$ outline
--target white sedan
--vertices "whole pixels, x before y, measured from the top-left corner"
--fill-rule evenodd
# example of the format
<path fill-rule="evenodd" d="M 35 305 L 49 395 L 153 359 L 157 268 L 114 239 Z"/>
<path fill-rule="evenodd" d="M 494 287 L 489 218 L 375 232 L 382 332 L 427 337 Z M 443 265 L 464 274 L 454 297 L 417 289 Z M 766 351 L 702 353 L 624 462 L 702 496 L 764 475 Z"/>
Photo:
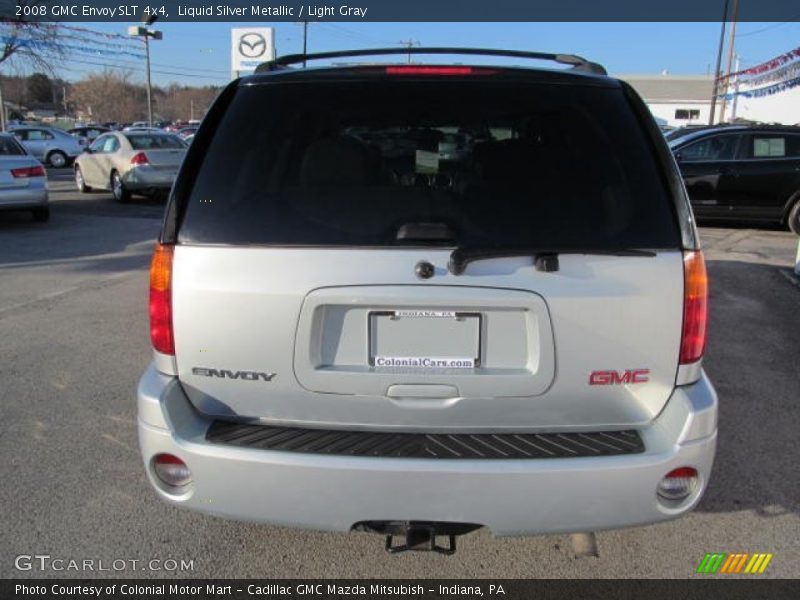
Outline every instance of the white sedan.
<path fill-rule="evenodd" d="M 174 181 L 179 167 L 185 155 L 187 144 L 177 136 L 159 131 L 132 131 L 128 132 L 109 132 L 97 138 L 75 161 L 75 182 L 80 192 L 87 192 L 93 189 L 109 189 L 117 201 L 126 202 L 133 193 L 152 195 L 168 192 Z"/>

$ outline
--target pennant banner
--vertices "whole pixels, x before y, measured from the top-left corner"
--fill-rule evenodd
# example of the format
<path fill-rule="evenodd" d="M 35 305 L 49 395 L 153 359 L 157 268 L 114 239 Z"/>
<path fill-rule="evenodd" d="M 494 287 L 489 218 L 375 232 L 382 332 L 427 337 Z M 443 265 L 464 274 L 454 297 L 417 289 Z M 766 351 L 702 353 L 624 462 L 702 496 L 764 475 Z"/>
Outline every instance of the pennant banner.
<path fill-rule="evenodd" d="M 768 86 L 749 90 L 743 90 L 722 95 L 719 97 L 729 100 L 733 99 L 735 96 L 739 96 L 747 98 L 755 98 L 773 95 L 795 87 L 800 86 L 800 76 L 792 79 Z"/>
<path fill-rule="evenodd" d="M 800 75 L 800 59 L 763 74 L 750 77 L 748 77 L 740 82 L 750 86 L 755 87 L 774 82 L 779 82 L 791 79 Z"/>
<path fill-rule="evenodd" d="M 747 69 L 725 75 L 720 78 L 721 81 L 737 76 L 752 75 L 758 75 L 777 68 L 787 63 L 800 58 L 800 47 L 797 48 L 763 63 Z"/>

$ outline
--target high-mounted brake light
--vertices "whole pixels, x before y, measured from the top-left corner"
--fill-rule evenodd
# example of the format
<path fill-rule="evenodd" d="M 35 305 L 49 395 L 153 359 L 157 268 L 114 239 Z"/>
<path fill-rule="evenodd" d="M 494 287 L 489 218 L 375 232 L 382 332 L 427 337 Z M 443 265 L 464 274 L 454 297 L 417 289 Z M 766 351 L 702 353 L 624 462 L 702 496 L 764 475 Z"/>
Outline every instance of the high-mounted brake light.
<path fill-rule="evenodd" d="M 443 75 L 441 76 L 454 75 L 490 74 L 495 71 L 491 69 L 478 69 L 467 66 L 425 66 L 414 65 L 410 66 L 389 66 L 385 68 L 386 74 L 393 75 Z"/>
<path fill-rule="evenodd" d="M 684 253 L 684 311 L 683 326 L 680 355 L 680 364 L 694 363 L 702 358 L 706 342 L 708 302 L 708 279 L 702 251 L 692 251 Z"/>
<path fill-rule="evenodd" d="M 24 178 L 46 176 L 46 173 L 44 167 L 40 165 L 37 166 L 17 168 L 15 169 L 11 169 L 11 173 L 13 177 L 18 178 Z"/>
<path fill-rule="evenodd" d="M 175 351 L 172 323 L 171 290 L 173 254 L 174 247 L 157 243 L 152 261 L 150 272 L 149 307 L 151 342 L 154 349 L 163 354 L 174 355 Z"/>
<path fill-rule="evenodd" d="M 139 152 L 133 156 L 130 160 L 130 164 L 133 166 L 140 166 L 149 165 L 149 160 L 147 156 L 144 152 Z"/>

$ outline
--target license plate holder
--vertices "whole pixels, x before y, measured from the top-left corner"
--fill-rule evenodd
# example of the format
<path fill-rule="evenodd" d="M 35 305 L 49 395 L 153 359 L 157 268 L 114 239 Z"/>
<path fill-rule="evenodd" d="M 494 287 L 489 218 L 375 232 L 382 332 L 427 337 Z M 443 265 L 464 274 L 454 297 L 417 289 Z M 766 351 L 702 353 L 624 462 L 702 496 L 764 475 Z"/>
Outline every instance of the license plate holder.
<path fill-rule="evenodd" d="M 377 310 L 368 312 L 368 353 L 369 365 L 375 367 L 394 367 L 428 369 L 443 368 L 470 369 L 480 367 L 483 325 L 481 313 L 476 312 L 430 309 L 397 309 L 393 310 Z"/>

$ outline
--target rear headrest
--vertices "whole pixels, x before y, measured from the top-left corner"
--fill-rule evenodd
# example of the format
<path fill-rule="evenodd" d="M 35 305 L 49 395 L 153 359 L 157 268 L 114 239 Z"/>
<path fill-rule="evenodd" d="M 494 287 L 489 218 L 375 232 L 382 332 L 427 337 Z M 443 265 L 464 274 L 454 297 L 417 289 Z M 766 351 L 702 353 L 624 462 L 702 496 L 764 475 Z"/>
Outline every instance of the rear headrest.
<path fill-rule="evenodd" d="M 321 139 L 310 144 L 305 153 L 302 161 L 300 173 L 300 184 L 306 186 L 348 186 L 363 185 L 367 183 L 369 172 L 369 163 L 366 148 L 356 139 L 341 137 L 334 137 Z"/>

